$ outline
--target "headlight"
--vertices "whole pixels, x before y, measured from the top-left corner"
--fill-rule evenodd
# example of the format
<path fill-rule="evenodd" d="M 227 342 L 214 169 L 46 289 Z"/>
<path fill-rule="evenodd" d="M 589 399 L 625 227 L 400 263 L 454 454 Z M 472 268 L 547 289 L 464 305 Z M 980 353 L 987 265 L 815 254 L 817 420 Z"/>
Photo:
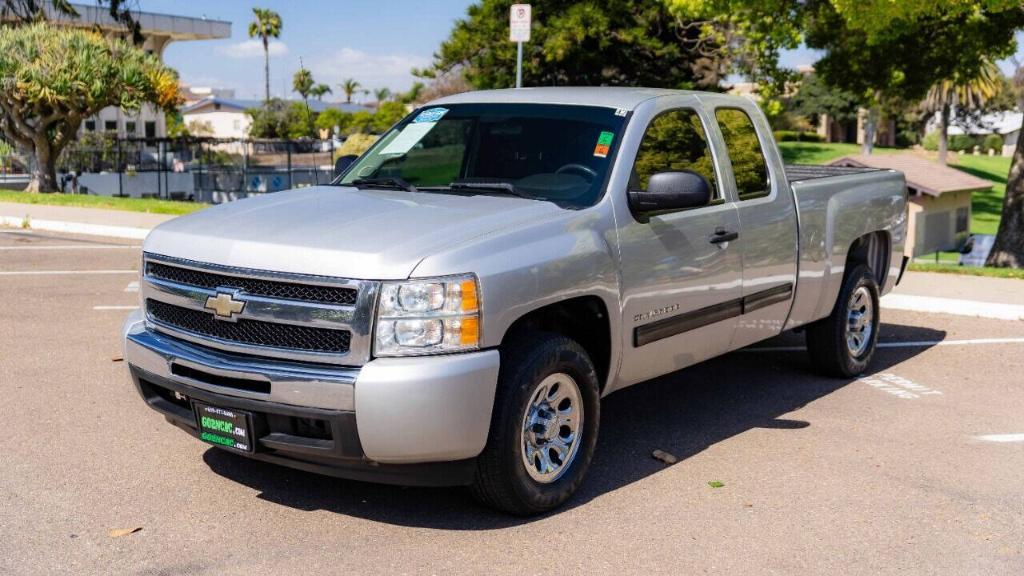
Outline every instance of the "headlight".
<path fill-rule="evenodd" d="M 479 290 L 476 277 L 472 275 L 383 283 L 377 315 L 374 352 L 376 356 L 404 356 L 453 352 L 478 349 L 480 338 Z"/>

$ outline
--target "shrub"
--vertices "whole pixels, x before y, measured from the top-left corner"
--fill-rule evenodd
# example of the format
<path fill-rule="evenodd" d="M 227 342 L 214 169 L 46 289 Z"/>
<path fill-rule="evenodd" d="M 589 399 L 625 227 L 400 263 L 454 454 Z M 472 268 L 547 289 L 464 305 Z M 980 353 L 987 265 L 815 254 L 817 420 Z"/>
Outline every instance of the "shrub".
<path fill-rule="evenodd" d="M 984 138 L 982 146 L 983 151 L 994 150 L 997 154 L 1001 153 L 1004 142 L 1003 138 L 998 134 L 989 134 Z"/>
<path fill-rule="evenodd" d="M 360 155 L 372 146 L 378 137 L 370 134 L 357 133 L 349 136 L 335 152 L 334 159 L 347 155 Z"/>
<path fill-rule="evenodd" d="M 974 146 L 980 144 L 980 138 L 973 136 L 960 134 L 958 135 L 951 135 L 949 138 L 949 150 L 958 152 L 961 151 L 965 151 L 969 152 L 973 150 Z"/>
<path fill-rule="evenodd" d="M 823 138 L 815 132 L 805 131 L 778 130 L 773 132 L 776 142 L 822 142 Z"/>
<path fill-rule="evenodd" d="M 964 151 L 971 152 L 975 145 L 980 145 L 981 141 L 980 137 L 970 135 L 958 134 L 948 136 L 948 150 L 954 152 Z M 930 151 L 937 151 L 938 149 L 940 135 L 938 131 L 933 131 L 925 136 L 922 142 L 924 149 Z"/>

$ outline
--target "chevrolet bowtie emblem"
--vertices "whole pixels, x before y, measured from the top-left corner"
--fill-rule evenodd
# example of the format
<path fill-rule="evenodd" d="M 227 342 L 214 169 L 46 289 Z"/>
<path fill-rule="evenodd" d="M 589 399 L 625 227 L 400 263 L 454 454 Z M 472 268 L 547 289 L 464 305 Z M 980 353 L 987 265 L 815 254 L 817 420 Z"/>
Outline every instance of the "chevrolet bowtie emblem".
<path fill-rule="evenodd" d="M 205 307 L 208 310 L 214 312 L 216 318 L 233 320 L 235 314 L 241 313 L 245 306 L 245 301 L 234 299 L 233 294 L 225 292 L 220 292 L 215 296 L 211 296 L 206 300 Z"/>

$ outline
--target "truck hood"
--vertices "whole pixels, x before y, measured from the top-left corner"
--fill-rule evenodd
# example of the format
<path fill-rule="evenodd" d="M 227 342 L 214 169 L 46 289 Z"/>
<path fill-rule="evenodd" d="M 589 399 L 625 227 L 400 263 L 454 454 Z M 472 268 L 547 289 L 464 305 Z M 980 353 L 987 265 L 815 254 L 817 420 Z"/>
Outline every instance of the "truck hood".
<path fill-rule="evenodd" d="M 152 231 L 143 244 L 146 252 L 190 260 L 255 269 L 362 279 L 406 279 L 421 259 L 478 237 L 522 224 L 557 217 L 568 212 L 551 203 L 517 198 L 482 195 L 476 196 L 384 190 L 360 190 L 348 187 L 314 187 L 245 199 L 216 206 L 166 222 Z"/>

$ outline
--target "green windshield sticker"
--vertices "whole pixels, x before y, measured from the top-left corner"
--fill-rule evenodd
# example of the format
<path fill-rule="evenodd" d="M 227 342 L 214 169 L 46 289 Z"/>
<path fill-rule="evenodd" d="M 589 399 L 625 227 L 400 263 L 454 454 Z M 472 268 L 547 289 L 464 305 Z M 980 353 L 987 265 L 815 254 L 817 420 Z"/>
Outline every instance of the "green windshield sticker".
<path fill-rule="evenodd" d="M 594 150 L 594 157 L 606 158 L 608 154 L 615 135 L 608 131 L 602 131 L 599 136 L 597 143 Z"/>

